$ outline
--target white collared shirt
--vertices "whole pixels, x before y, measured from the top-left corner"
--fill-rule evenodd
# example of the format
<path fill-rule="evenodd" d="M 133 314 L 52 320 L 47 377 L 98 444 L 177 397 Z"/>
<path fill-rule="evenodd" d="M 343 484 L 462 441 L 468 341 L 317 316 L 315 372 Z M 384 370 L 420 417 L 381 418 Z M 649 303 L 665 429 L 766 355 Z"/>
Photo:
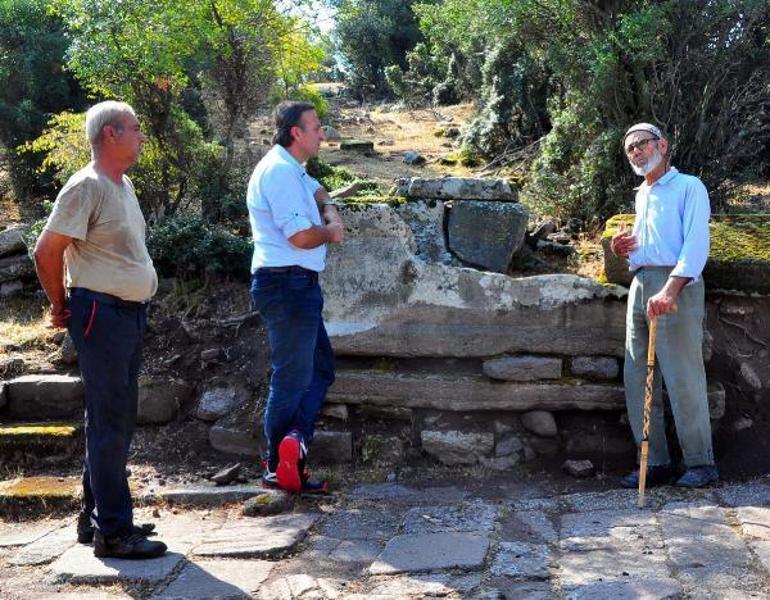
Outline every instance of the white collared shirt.
<path fill-rule="evenodd" d="M 709 229 L 710 207 L 708 193 L 703 183 L 697 177 L 680 173 L 673 167 L 650 186 L 645 182 L 636 190 L 636 217 L 633 230 L 638 246 L 629 256 L 630 270 L 634 271 L 645 266 L 673 266 L 672 276 L 687 277 L 698 280 L 704 268 L 709 252 Z"/>
<path fill-rule="evenodd" d="M 304 167 L 282 146 L 276 144 L 258 163 L 249 181 L 247 192 L 247 205 L 254 243 L 254 249 L 251 267 L 252 274 L 260 267 L 299 266 L 319 272 L 325 268 L 326 244 L 311 249 L 302 249 L 291 244 L 289 238 L 301 231 L 323 224 L 314 194 L 322 185 L 307 173 Z"/>

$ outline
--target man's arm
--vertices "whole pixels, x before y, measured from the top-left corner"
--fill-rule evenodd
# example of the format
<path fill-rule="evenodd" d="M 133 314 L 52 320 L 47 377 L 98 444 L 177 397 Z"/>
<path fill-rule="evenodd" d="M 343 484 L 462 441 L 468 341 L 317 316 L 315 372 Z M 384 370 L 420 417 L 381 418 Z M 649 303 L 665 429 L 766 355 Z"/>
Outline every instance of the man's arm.
<path fill-rule="evenodd" d="M 287 239 L 291 244 L 302 249 L 312 249 L 327 243 L 340 243 L 343 239 L 343 227 L 341 222 L 337 223 L 331 223 L 321 226 L 314 226 L 296 233 Z"/>
<path fill-rule="evenodd" d="M 330 195 L 322 185 L 314 192 L 314 198 L 318 206 L 319 211 L 326 224 L 338 223 L 342 227 L 343 223 Z"/>
<path fill-rule="evenodd" d="M 66 307 L 66 303 L 64 283 L 64 263 L 63 258 L 64 252 L 71 242 L 73 238 L 48 230 L 44 230 L 37 242 L 34 252 L 34 256 L 37 273 L 41 284 L 52 305 L 51 320 L 51 327 L 60 328 L 66 327 L 66 323 L 70 314 Z"/>
<path fill-rule="evenodd" d="M 691 277 L 669 276 L 665 286 L 657 293 L 648 299 L 647 308 L 647 314 L 651 320 L 659 315 L 672 312 L 676 312 L 677 308 L 676 301 L 681 291 L 692 279 Z"/>

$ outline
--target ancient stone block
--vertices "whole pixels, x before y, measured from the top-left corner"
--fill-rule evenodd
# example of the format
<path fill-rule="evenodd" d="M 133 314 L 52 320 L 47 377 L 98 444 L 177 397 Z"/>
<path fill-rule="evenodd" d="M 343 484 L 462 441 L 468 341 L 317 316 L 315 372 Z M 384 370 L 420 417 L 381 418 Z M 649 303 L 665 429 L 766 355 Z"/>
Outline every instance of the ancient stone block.
<path fill-rule="evenodd" d="M 66 375 L 47 375 L 25 375 L 6 382 L 6 392 L 8 400 L 8 413 L 11 418 L 39 420 L 63 418 L 80 415 L 83 410 L 83 387 L 80 378 Z"/>
<path fill-rule="evenodd" d="M 422 450 L 444 464 L 452 465 L 457 464 L 473 464 L 479 461 L 480 457 L 485 456 L 491 453 L 494 445 L 494 435 L 487 432 L 440 431 L 422 430 L 421 435 Z"/>

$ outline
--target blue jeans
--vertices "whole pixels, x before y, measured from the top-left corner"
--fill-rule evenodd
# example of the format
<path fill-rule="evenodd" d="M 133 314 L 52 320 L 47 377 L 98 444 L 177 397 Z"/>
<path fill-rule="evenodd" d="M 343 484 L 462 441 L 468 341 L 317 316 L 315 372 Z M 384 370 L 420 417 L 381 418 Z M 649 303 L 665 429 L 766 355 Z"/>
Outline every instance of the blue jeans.
<path fill-rule="evenodd" d="M 146 305 L 124 302 L 114 297 L 75 287 L 71 292 L 69 303 L 71 315 L 68 321 L 68 330 L 76 348 L 85 391 L 85 418 L 86 452 L 83 475 L 83 510 L 91 513 L 91 519 L 96 528 L 107 538 L 130 533 L 133 524 L 132 503 L 126 475 L 127 457 L 136 422 L 138 395 L 138 373 L 141 361 L 142 341 L 146 328 Z"/>
<path fill-rule="evenodd" d="M 264 433 L 267 444 L 266 457 L 270 470 L 275 470 L 278 458 L 277 449 L 283 437 L 294 429 L 300 431 L 308 447 L 312 441 L 316 419 L 324 402 L 327 390 L 334 381 L 335 359 L 322 319 L 323 299 L 317 273 L 297 266 L 269 269 L 259 269 L 252 275 L 251 294 L 254 307 L 261 315 L 266 328 L 272 353 L 272 373 L 266 410 L 264 417 Z"/>

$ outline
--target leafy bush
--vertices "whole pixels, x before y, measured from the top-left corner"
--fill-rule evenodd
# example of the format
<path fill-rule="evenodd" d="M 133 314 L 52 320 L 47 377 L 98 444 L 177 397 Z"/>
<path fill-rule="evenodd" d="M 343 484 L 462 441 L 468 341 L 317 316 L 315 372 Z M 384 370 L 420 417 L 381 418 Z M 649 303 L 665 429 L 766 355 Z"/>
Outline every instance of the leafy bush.
<path fill-rule="evenodd" d="M 157 271 L 164 276 L 193 276 L 200 277 L 210 273 L 216 273 L 246 280 L 249 274 L 249 268 L 253 245 L 249 239 L 234 234 L 221 227 L 212 225 L 199 217 L 187 215 L 177 215 L 162 219 L 148 229 L 147 245 Z"/>
<path fill-rule="evenodd" d="M 332 191 L 345 186 L 355 181 L 356 178 L 347 168 L 334 166 L 315 156 L 306 162 L 306 169 L 308 174 L 318 180 L 327 190 Z"/>

